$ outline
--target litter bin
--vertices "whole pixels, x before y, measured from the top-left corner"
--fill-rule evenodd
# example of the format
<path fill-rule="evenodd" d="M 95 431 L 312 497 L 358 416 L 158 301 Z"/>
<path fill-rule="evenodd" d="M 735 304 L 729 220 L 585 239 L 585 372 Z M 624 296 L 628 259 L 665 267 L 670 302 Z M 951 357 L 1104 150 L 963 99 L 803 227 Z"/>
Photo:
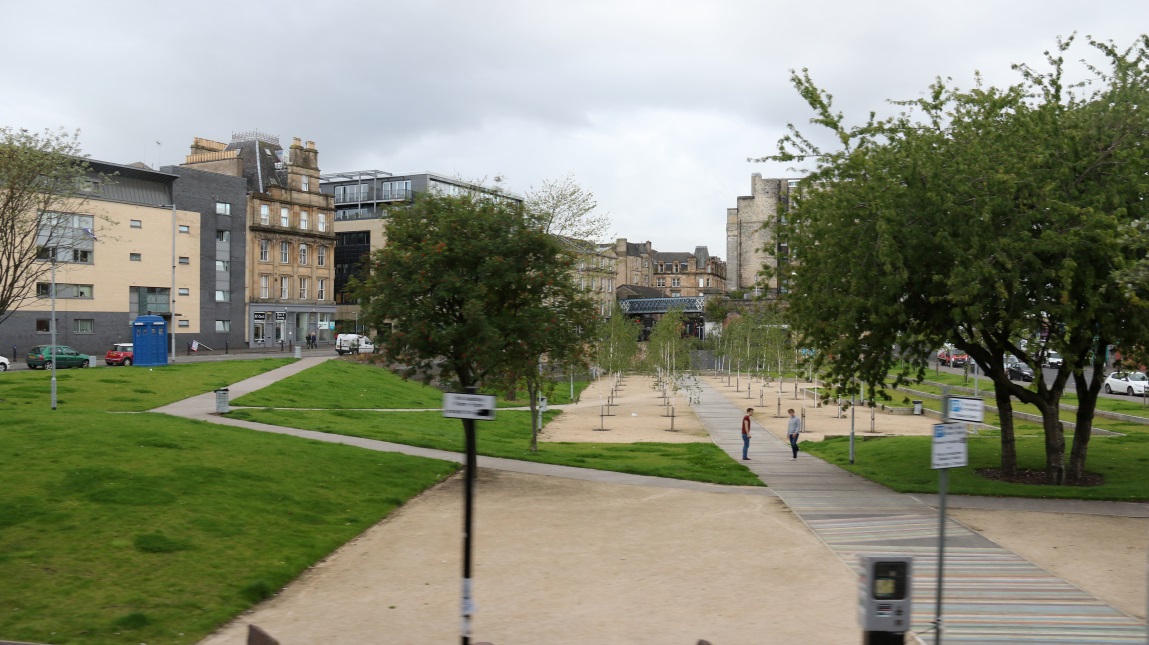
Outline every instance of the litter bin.
<path fill-rule="evenodd" d="M 923 415 L 923 401 L 919 400 L 912 401 L 913 407 L 913 415 Z"/>
<path fill-rule="evenodd" d="M 301 359 L 302 357 L 302 351 L 301 347 L 297 345 L 294 349 L 293 355 L 295 359 Z"/>
<path fill-rule="evenodd" d="M 221 388 L 214 391 L 216 395 L 216 413 L 229 413 L 229 390 L 226 388 Z"/>

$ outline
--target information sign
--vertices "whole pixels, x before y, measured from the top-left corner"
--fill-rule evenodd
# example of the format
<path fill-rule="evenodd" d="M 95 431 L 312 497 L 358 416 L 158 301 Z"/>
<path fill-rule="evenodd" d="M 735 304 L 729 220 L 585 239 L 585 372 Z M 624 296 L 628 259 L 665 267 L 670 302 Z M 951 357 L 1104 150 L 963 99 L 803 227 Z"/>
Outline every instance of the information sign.
<path fill-rule="evenodd" d="M 458 393 L 444 393 L 442 416 L 450 418 L 470 419 L 479 420 L 495 420 L 496 396 Z"/>
<path fill-rule="evenodd" d="M 967 434 L 963 423 L 944 423 L 934 425 L 933 439 L 931 455 L 931 468 L 936 469 L 968 466 Z"/>
<path fill-rule="evenodd" d="M 984 402 L 981 398 L 959 397 L 949 397 L 948 420 L 955 421 L 966 421 L 980 423 L 984 421 Z"/>

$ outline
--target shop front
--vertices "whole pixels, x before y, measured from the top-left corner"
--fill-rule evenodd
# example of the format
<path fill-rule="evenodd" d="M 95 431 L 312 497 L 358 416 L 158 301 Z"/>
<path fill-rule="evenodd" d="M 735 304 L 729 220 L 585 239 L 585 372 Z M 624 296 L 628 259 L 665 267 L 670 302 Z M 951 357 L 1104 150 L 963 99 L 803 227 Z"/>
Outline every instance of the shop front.
<path fill-rule="evenodd" d="M 306 346 L 307 336 L 314 334 L 318 344 L 331 343 L 334 337 L 334 307 L 322 307 L 252 304 L 250 316 L 250 348 L 268 348 L 277 347 L 281 349 L 292 347 L 297 343 Z"/>

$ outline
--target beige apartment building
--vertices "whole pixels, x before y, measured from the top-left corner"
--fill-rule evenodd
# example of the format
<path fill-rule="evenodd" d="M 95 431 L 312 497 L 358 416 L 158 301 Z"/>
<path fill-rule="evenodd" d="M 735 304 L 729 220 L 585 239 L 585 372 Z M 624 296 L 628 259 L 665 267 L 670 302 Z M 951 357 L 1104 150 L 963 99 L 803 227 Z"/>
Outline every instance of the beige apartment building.
<path fill-rule="evenodd" d="M 175 176 L 141 166 L 86 160 L 90 169 L 83 190 L 86 196 L 41 217 L 36 243 L 40 250 L 36 277 L 27 298 L 0 329 L 0 343 L 11 360 L 18 361 L 31 346 L 50 343 L 54 283 L 57 343 L 91 355 L 95 361 L 102 361 L 104 352 L 113 342 L 132 342 L 131 323 L 138 315 L 155 314 L 175 322 L 174 331 L 180 338 L 193 338 L 202 333 L 200 269 L 201 214 L 172 206 Z"/>
<path fill-rule="evenodd" d="M 706 246 L 698 246 L 693 253 L 685 252 L 655 252 L 654 257 L 654 286 L 662 290 L 665 295 L 671 297 L 691 297 L 724 292 L 726 288 L 726 263 L 709 254 Z"/>
<path fill-rule="evenodd" d="M 249 194 L 245 205 L 246 235 L 245 295 L 232 294 L 246 299 L 245 341 L 254 348 L 278 344 L 303 343 L 309 334 L 315 334 L 319 342 L 331 342 L 335 329 L 334 271 L 335 257 L 334 199 L 332 195 L 321 192 L 317 149 L 312 141 L 303 142 L 297 137 L 288 149 L 281 148 L 278 137 L 255 131 L 233 134 L 230 144 L 196 137 L 183 167 L 246 178 Z"/>

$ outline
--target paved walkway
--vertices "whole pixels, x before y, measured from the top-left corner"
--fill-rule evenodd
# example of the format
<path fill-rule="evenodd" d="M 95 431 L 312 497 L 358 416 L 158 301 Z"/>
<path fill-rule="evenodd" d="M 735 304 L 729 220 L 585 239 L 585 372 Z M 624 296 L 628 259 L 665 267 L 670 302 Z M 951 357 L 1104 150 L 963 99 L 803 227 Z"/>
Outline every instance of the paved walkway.
<path fill-rule="evenodd" d="M 1075 644 L 1146 643 L 1146 625 L 951 520 L 947 521 L 943 599 L 943 642 L 989 645 L 1022 643 Z M 804 453 L 792 462 L 789 446 L 755 422 L 748 465 L 826 545 L 850 566 L 856 566 L 857 553 L 896 553 L 913 555 L 913 630 L 926 642 L 933 643 L 932 625 L 936 606 L 938 512 L 919 498 L 894 492 Z M 714 439 L 732 458 L 740 459 L 742 447 L 740 427 L 743 410 L 705 382 L 695 410 Z M 978 507 L 1026 509 L 1026 500 L 1000 499 Z M 1107 507 L 1143 517 L 1146 505 L 1123 505 Z M 1077 510 L 1104 508 L 1076 502 Z M 784 418 L 766 422 L 785 423 Z"/>
<path fill-rule="evenodd" d="M 853 568 L 858 553 L 892 552 L 915 555 L 913 628 L 924 642 L 933 643 L 931 628 L 935 610 L 938 514 L 931 504 L 933 496 L 897 494 L 804 453 L 791 462 L 789 446 L 756 423 L 749 467 L 771 488 L 731 487 L 479 456 L 479 467 L 611 483 L 760 495 L 777 495 L 841 559 Z M 1146 625 L 951 520 L 947 522 L 943 622 L 945 643 L 1011 644 L 1015 643 L 1072 644 L 1146 643 Z M 154 411 L 212 422 L 366 448 L 461 462 L 462 454 L 230 419 L 215 414 L 215 396 L 208 393 L 165 406 Z M 962 507 L 1149 516 L 1149 505 L 1094 502 L 953 497 L 948 503 Z M 739 431 L 743 410 L 704 382 L 701 396 L 694 408 L 716 444 L 737 460 L 743 447 Z M 252 392 L 332 358 L 310 357 L 228 387 L 232 398 Z"/>

